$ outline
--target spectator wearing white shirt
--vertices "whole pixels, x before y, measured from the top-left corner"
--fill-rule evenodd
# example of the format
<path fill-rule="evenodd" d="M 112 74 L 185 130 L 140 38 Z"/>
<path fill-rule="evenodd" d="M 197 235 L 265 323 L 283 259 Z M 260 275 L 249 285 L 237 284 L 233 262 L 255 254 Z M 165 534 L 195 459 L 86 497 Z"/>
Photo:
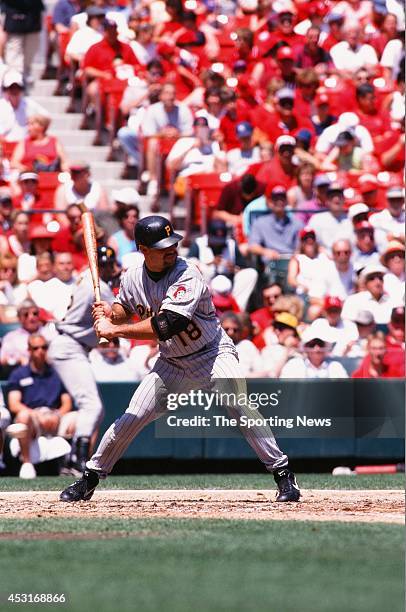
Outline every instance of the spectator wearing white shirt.
<path fill-rule="evenodd" d="M 367 310 L 371 312 L 377 324 L 387 324 L 390 320 L 392 309 L 399 305 L 394 298 L 385 293 L 384 286 L 384 279 L 387 269 L 378 263 L 366 266 L 362 271 L 360 277 L 360 282 L 364 285 L 364 290 L 349 296 L 344 303 L 342 314 L 343 319 L 355 320 L 354 319 L 360 310 Z"/>
<path fill-rule="evenodd" d="M 62 319 L 66 312 L 70 303 L 75 281 L 73 274 L 74 267 L 71 253 L 55 253 L 53 266 L 52 268 L 53 276 L 49 279 L 42 281 L 38 279 L 31 282 L 28 286 L 28 290 L 31 297 L 39 307 L 51 313 L 56 320 Z"/>
<path fill-rule="evenodd" d="M 358 274 L 365 266 L 379 262 L 380 257 L 375 240 L 374 233 L 374 229 L 368 221 L 361 221 L 354 226 L 355 237 L 355 244 L 353 249 L 352 262 L 355 270 Z"/>
<path fill-rule="evenodd" d="M 268 344 L 262 349 L 261 354 L 264 365 L 267 371 L 266 376 L 278 378 L 282 369 L 288 360 L 293 357 L 298 356 L 298 350 L 300 343 L 299 337 L 297 329 L 299 325 L 298 318 L 289 312 L 279 312 L 275 317 L 274 321 L 271 326 L 276 342 Z"/>
<path fill-rule="evenodd" d="M 378 58 L 375 50 L 371 45 L 362 43 L 363 34 L 360 25 L 353 24 L 346 29 L 346 40 L 339 42 L 330 49 L 330 53 L 334 66 L 338 71 L 352 74 L 360 68 L 366 66 L 375 66 L 378 62 Z"/>
<path fill-rule="evenodd" d="M 334 341 L 334 335 L 324 326 L 314 322 L 302 334 L 302 340 L 304 356 L 296 357 L 288 361 L 281 371 L 280 378 L 285 379 L 335 379 L 348 378 L 348 374 L 342 365 L 329 357 L 331 345 Z"/>
<path fill-rule="evenodd" d="M 359 118 L 354 112 L 346 112 L 339 115 L 337 122 L 324 129 L 317 141 L 315 146 L 316 156 L 322 161 L 324 158 L 334 145 L 340 133 L 348 129 L 352 129 L 364 154 L 374 152 L 374 147 L 371 135 L 367 129 L 362 125 L 360 125 Z"/>
<path fill-rule="evenodd" d="M 315 277 L 320 277 L 324 268 L 330 262 L 325 254 L 319 252 L 319 245 L 316 239 L 316 235 L 313 229 L 306 227 L 299 231 L 299 245 L 298 252 L 293 255 L 289 261 L 287 281 L 289 286 L 293 288 L 298 295 L 308 294 L 311 285 Z"/>
<path fill-rule="evenodd" d="M 404 208 L 405 188 L 398 186 L 388 188 L 387 197 L 387 208 L 377 213 L 372 214 L 369 219 L 369 223 L 373 226 L 377 235 L 386 240 L 399 239 L 405 240 L 405 212 Z"/>
<path fill-rule="evenodd" d="M 344 301 L 354 290 L 355 286 L 355 274 L 351 259 L 352 250 L 349 240 L 345 239 L 340 239 L 332 244 L 332 260 L 327 263 L 323 267 L 320 274 L 314 277 L 309 288 L 309 295 L 312 311 L 317 316 L 320 314 L 323 303 L 323 299 L 328 295 L 334 295 Z"/>
<path fill-rule="evenodd" d="M 325 326 L 327 330 L 335 340 L 334 346 L 332 350 L 332 355 L 337 356 L 342 356 L 346 354 L 347 348 L 351 342 L 355 341 L 358 337 L 358 333 L 357 328 L 354 322 L 347 320 L 343 320 L 341 317 L 343 301 L 334 296 L 326 296 L 324 303 L 323 318 L 316 319 L 314 322 L 321 326 Z"/>
<path fill-rule="evenodd" d="M 14 69 L 10 69 L 4 74 L 2 82 L 3 97 L 0 101 L 0 137 L 8 142 L 14 142 L 23 140 L 27 134 L 28 117 L 35 115 L 40 115 L 50 117 L 48 111 L 35 101 L 28 97 L 24 96 L 24 84 L 22 75 Z"/>
<path fill-rule="evenodd" d="M 314 230 L 320 245 L 329 252 L 333 244 L 338 237 L 351 229 L 351 223 L 347 218 L 344 208 L 344 190 L 342 185 L 338 182 L 332 182 L 327 189 L 327 200 L 326 202 L 328 211 L 314 214 L 308 222 L 308 227 Z"/>
<path fill-rule="evenodd" d="M 386 293 L 395 299 L 400 303 L 404 302 L 405 288 L 405 245 L 398 241 L 390 241 L 381 257 L 381 262 L 388 270 L 384 277 L 384 288 Z"/>
<path fill-rule="evenodd" d="M 365 310 L 361 310 L 356 315 L 353 322 L 356 326 L 358 337 L 348 343 L 344 356 L 352 358 L 363 358 L 367 353 L 367 339 L 374 332 L 376 327 L 373 315 L 370 311 Z"/>
<path fill-rule="evenodd" d="M 241 121 L 236 126 L 236 135 L 239 141 L 240 145 L 238 148 L 233 148 L 227 152 L 227 157 L 228 169 L 230 173 L 236 176 L 240 176 L 244 174 L 252 164 L 257 163 L 261 160 L 260 148 L 258 146 L 254 146 L 252 141 L 253 127 L 248 121 Z"/>
<path fill-rule="evenodd" d="M 101 31 L 101 26 L 106 13 L 105 8 L 98 6 L 90 6 L 86 8 L 87 20 L 87 24 L 79 28 L 74 32 L 67 45 L 65 53 L 65 58 L 70 61 L 80 63 L 86 53 L 91 46 L 101 41 L 103 37 Z"/>
<path fill-rule="evenodd" d="M 265 368 L 259 351 L 250 339 L 241 339 L 242 333 L 242 324 L 237 314 L 231 311 L 222 313 L 221 322 L 222 327 L 235 344 L 238 355 L 240 366 L 245 377 L 262 377 L 265 373 Z"/>

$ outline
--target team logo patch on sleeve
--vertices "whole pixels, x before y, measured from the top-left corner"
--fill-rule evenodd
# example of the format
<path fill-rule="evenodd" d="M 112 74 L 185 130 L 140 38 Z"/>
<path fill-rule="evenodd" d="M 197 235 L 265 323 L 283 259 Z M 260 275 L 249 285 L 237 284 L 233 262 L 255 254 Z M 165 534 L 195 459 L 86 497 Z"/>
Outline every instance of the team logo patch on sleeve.
<path fill-rule="evenodd" d="M 180 285 L 174 290 L 172 295 L 173 299 L 173 300 L 178 301 L 185 299 L 186 296 L 191 293 L 191 292 L 190 288 L 189 288 L 184 285 Z"/>

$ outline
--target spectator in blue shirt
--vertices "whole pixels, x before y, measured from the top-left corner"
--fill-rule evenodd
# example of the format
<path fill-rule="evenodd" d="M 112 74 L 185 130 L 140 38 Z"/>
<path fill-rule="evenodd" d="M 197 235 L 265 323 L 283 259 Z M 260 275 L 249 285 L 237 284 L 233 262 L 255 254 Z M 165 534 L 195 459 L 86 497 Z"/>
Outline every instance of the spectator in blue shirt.
<path fill-rule="evenodd" d="M 15 422 L 26 426 L 26 430 L 19 439 L 21 450 L 22 464 L 19 477 L 26 478 L 33 478 L 36 474 L 30 458 L 30 445 L 33 439 L 41 435 L 57 435 L 63 429 L 66 436 L 66 416 L 72 409 L 72 401 L 56 371 L 46 362 L 48 345 L 44 337 L 38 333 L 30 335 L 28 339 L 29 359 L 28 365 L 19 367 L 12 372 L 8 380 L 8 402 L 10 410 L 15 416 Z"/>
<path fill-rule="evenodd" d="M 276 186 L 266 194 L 266 202 L 269 212 L 260 216 L 253 221 L 249 237 L 249 249 L 252 254 L 260 256 L 265 264 L 272 260 L 279 259 L 282 254 L 290 254 L 294 252 L 296 248 L 298 240 L 298 233 L 302 226 L 296 219 L 292 219 L 286 214 L 287 198 L 287 193 L 285 187 L 281 186 Z"/>

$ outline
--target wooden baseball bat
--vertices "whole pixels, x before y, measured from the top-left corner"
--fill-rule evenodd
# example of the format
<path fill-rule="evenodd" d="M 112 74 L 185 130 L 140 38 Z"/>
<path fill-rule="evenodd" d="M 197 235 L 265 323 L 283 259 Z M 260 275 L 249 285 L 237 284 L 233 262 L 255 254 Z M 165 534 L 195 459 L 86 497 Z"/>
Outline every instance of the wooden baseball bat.
<path fill-rule="evenodd" d="M 97 252 L 96 229 L 93 214 L 87 210 L 81 214 L 83 233 L 86 251 L 90 270 L 92 279 L 95 301 L 100 303 L 101 299 L 100 286 L 100 281 L 97 256 Z M 99 344 L 108 344 L 108 339 L 101 337 L 99 339 Z"/>

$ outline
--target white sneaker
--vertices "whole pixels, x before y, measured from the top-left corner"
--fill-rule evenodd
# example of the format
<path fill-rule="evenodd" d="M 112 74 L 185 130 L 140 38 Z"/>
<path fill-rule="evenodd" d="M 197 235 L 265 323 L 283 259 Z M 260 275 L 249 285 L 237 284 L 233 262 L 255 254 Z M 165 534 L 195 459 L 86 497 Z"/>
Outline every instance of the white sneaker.
<path fill-rule="evenodd" d="M 151 179 L 148 184 L 147 191 L 147 196 L 154 197 L 157 195 L 158 191 L 158 183 L 156 179 Z"/>
<path fill-rule="evenodd" d="M 22 464 L 20 469 L 19 476 L 20 478 L 25 479 L 32 479 L 36 478 L 36 471 L 34 465 L 31 463 L 26 462 Z"/>

